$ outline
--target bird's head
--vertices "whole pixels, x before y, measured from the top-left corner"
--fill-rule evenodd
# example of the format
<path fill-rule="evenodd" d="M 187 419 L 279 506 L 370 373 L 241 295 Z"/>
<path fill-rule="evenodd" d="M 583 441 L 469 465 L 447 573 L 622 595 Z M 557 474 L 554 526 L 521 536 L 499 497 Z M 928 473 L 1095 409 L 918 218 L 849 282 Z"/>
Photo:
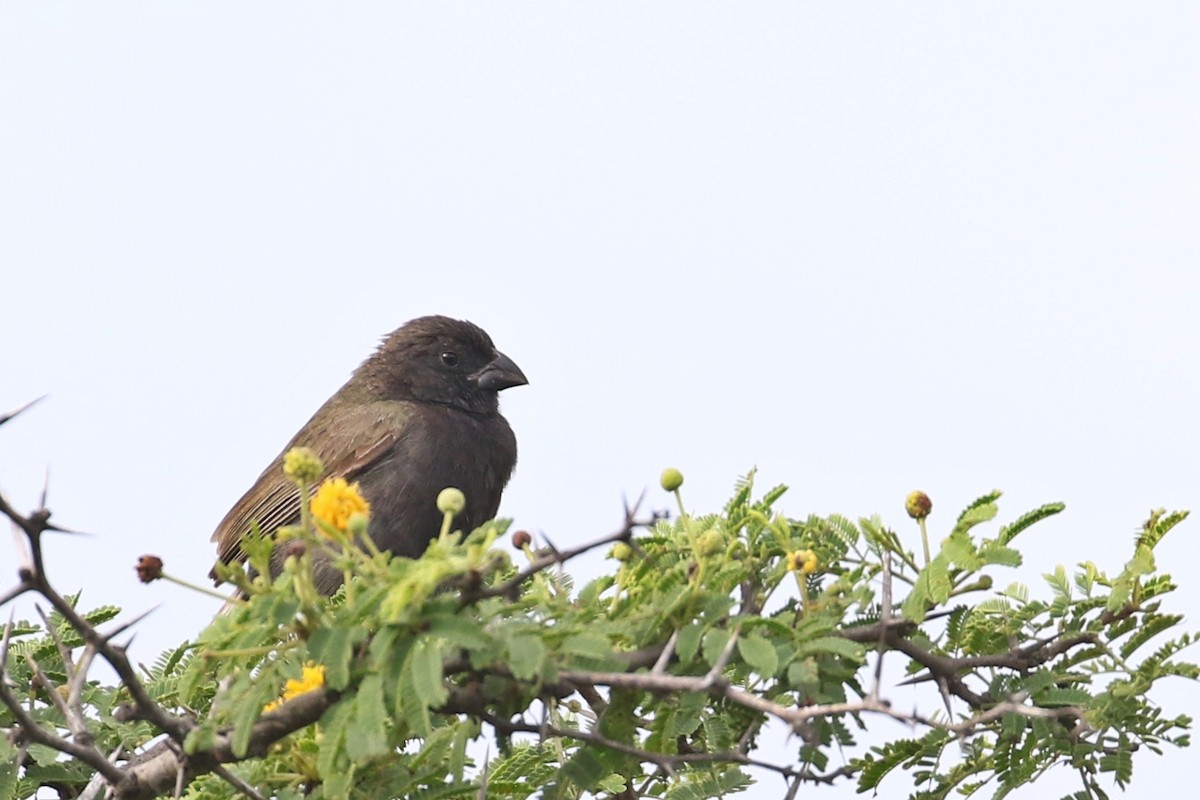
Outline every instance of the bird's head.
<path fill-rule="evenodd" d="M 474 414 L 492 414 L 498 411 L 497 393 L 505 388 L 527 384 L 527 380 L 518 366 L 496 348 L 487 333 L 472 323 L 440 316 L 428 316 L 412 320 L 386 337 L 376 352 L 360 368 L 359 373 L 388 398 L 428 402 L 451 406 Z"/>

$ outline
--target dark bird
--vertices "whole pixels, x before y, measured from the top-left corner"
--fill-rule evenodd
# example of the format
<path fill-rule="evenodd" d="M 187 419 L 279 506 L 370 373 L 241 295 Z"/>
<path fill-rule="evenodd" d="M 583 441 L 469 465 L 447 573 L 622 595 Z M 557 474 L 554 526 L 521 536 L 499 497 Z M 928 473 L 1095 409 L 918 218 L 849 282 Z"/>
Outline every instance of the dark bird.
<path fill-rule="evenodd" d="M 487 333 L 473 324 L 438 315 L 414 319 L 390 334 L 344 385 L 309 420 L 226 515 L 213 534 L 221 562 L 243 561 L 241 542 L 255 520 L 265 533 L 299 521 L 299 488 L 282 472 L 283 455 L 294 446 L 310 447 L 324 463 L 326 477 L 343 477 L 358 484 L 371 507 L 369 533 L 375 544 L 397 555 L 416 558 L 439 533 L 443 516 L 436 508 L 437 493 L 450 485 L 464 492 L 467 504 L 454 523 L 468 532 L 494 516 L 517 459 L 516 437 L 498 407 L 498 391 L 528 382 L 515 363 L 496 349 Z M 314 575 L 318 590 L 331 595 L 342 583 L 342 572 L 314 558 Z M 278 547 L 272 557 L 272 571 L 282 568 L 283 555 Z"/>

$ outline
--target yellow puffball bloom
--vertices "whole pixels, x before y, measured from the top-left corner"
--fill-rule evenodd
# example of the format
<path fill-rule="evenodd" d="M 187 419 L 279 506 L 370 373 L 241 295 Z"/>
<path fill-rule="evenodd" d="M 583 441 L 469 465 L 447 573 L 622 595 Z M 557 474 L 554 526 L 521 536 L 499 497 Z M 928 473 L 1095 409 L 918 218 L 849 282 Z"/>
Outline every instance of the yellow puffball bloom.
<path fill-rule="evenodd" d="M 271 711 L 279 707 L 284 703 L 300 695 L 324 686 L 325 682 L 325 667 L 321 665 L 305 665 L 302 669 L 302 675 L 300 679 L 288 679 L 280 698 L 264 706 L 264 712 Z"/>
<path fill-rule="evenodd" d="M 806 575 L 816 571 L 818 564 L 817 556 L 813 550 L 804 550 L 802 551 L 795 551 L 787 554 L 787 567 L 788 571 L 798 571 Z"/>
<path fill-rule="evenodd" d="M 310 509 L 315 518 L 334 528 L 343 531 L 347 530 L 351 517 L 356 514 L 369 515 L 370 506 L 360 492 L 358 483 L 351 484 L 341 477 L 328 479 L 323 482 L 311 500 Z"/>

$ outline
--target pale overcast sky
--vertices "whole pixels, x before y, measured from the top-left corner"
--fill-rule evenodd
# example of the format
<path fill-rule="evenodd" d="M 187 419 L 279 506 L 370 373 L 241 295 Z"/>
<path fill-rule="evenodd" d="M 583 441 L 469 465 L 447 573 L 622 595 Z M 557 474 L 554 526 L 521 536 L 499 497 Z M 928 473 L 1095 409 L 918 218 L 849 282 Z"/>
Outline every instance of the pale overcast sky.
<path fill-rule="evenodd" d="M 565 545 L 608 532 L 620 522 L 622 492 L 667 508 L 656 477 L 667 464 L 684 470 L 686 502 L 697 512 L 720 508 L 738 475 L 757 464 L 763 485 L 790 484 L 782 508 L 792 515 L 879 513 L 906 537 L 915 535 L 901 505 L 913 487 L 930 493 L 942 534 L 964 503 L 1001 487 L 1003 520 L 1049 500 L 1066 501 L 1067 512 L 1022 536 L 1028 568 L 1014 574 L 1044 593 L 1039 573 L 1089 557 L 1114 573 L 1129 556 L 1133 532 L 1153 506 L 1200 509 L 1200 13 L 1194 3 L 353 3 L 4 3 L 0 16 L 0 410 L 48 393 L 47 401 L 0 431 L 0 487 L 19 507 L 33 507 L 47 466 L 54 518 L 94 537 L 51 540 L 47 563 L 61 589 L 85 588 L 84 603 L 161 608 L 139 626 L 135 652 L 143 660 L 199 630 L 218 605 L 165 584 L 137 585 L 131 566 L 143 551 L 161 554 L 171 572 L 202 580 L 212 561 L 211 529 L 293 433 L 386 333 L 414 316 L 441 312 L 477 321 L 531 378 L 501 397 L 522 453 L 500 513 Z M 1200 628 L 1199 520 L 1174 531 L 1158 552 L 1183 586 L 1169 604 Z M 1191 785 L 1195 752 L 1137 755 L 1131 798 Z M 1157 695 L 1168 713 L 1200 714 L 1198 687 L 1178 681 Z M 1056 796 L 1078 788 L 1066 771 L 1023 796 Z M 12 581 L 11 550 L 0 552 L 0 574 Z"/>

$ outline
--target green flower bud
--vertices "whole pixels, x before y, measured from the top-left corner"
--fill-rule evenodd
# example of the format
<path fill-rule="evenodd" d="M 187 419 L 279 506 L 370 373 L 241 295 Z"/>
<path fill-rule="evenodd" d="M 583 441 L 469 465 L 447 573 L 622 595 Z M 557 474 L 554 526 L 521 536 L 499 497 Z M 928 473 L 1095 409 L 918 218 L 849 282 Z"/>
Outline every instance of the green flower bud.
<path fill-rule="evenodd" d="M 721 532 L 715 528 L 711 528 L 703 533 L 697 540 L 694 548 L 697 555 L 702 558 L 713 556 L 723 551 L 725 547 L 725 538 Z"/>
<path fill-rule="evenodd" d="M 462 512 L 465 507 L 465 496 L 462 491 L 454 487 L 448 487 L 439 492 L 437 499 L 437 508 L 444 514 L 456 515 Z"/>
<path fill-rule="evenodd" d="M 347 521 L 347 532 L 354 537 L 359 537 L 364 535 L 367 531 L 369 519 L 369 515 L 362 512 L 354 512 L 349 517 Z"/>
<path fill-rule="evenodd" d="M 614 544 L 610 554 L 613 558 L 621 562 L 629 561 L 633 555 L 633 549 L 627 542 L 618 542 Z"/>
<path fill-rule="evenodd" d="M 314 451 L 306 447 L 296 447 L 289 450 L 284 457 L 283 467 L 285 475 L 295 481 L 313 485 L 320 477 L 323 470 L 323 464 Z"/>
<path fill-rule="evenodd" d="M 905 507 L 906 511 L 911 518 L 919 520 L 930 515 L 932 508 L 932 502 L 928 495 L 920 491 L 913 491 L 907 495 L 905 502 Z"/>
<path fill-rule="evenodd" d="M 660 477 L 660 485 L 666 491 L 673 492 L 679 489 L 683 482 L 683 478 L 682 474 L 678 469 L 672 468 L 664 469 Z"/>

